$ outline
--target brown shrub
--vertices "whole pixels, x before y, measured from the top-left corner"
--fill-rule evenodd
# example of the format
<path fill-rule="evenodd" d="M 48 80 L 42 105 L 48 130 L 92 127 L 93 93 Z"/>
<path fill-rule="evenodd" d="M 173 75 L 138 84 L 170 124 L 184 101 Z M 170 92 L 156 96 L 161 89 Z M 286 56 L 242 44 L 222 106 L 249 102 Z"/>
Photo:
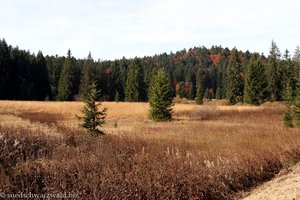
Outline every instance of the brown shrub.
<path fill-rule="evenodd" d="M 208 120 L 220 116 L 220 111 L 214 106 L 194 106 L 192 110 L 190 111 L 182 111 L 176 112 L 174 116 L 175 118 L 184 119 L 201 120 Z"/>
<path fill-rule="evenodd" d="M 53 137 L 33 134 L 18 129 L 0 127 L 0 191 L 15 193 L 21 191 L 26 192 L 51 194 L 52 193 L 71 192 L 79 195 L 77 199 L 233 199 L 237 192 L 248 190 L 252 187 L 271 178 L 284 167 L 300 161 L 300 138 L 299 131 L 284 128 L 281 124 L 280 110 L 271 108 L 248 108 L 235 109 L 231 106 L 228 110 L 204 106 L 196 106 L 185 114 L 182 108 L 175 112 L 179 117 L 211 119 L 207 120 L 160 123 L 144 123 L 139 134 L 130 129 L 129 134 L 118 135 L 108 134 L 104 137 L 96 138 L 84 133 L 79 129 L 58 126 L 57 129 L 64 137 Z M 158 127 L 153 133 L 150 129 L 154 125 Z"/>
<path fill-rule="evenodd" d="M 19 117 L 23 119 L 27 119 L 31 121 L 32 122 L 38 122 L 44 124 L 44 123 L 48 125 L 55 125 L 60 121 L 63 119 L 62 115 L 57 114 L 53 114 L 44 112 L 28 112 L 24 111 L 26 112 L 20 112 L 16 115 Z"/>

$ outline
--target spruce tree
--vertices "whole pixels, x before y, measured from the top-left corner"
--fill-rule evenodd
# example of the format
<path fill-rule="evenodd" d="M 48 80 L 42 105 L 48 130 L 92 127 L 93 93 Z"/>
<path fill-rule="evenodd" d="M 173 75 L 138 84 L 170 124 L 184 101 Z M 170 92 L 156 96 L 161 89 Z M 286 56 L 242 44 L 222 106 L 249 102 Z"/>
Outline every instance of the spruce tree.
<path fill-rule="evenodd" d="M 219 87 L 217 87 L 216 94 L 216 99 L 220 100 L 221 98 L 222 100 L 221 89 L 220 87 Z"/>
<path fill-rule="evenodd" d="M 73 76 L 72 69 L 73 61 L 72 63 L 71 52 L 69 48 L 68 52 L 67 57 L 64 62 L 61 72 L 59 80 L 58 89 L 57 101 L 69 101 L 73 99 Z"/>
<path fill-rule="evenodd" d="M 282 117 L 284 125 L 288 127 L 295 127 L 299 128 L 300 126 L 300 79 L 298 78 L 296 93 L 296 97 L 294 98 L 288 98 L 284 101 L 285 105 L 285 109 Z"/>
<path fill-rule="evenodd" d="M 206 88 L 204 95 L 204 97 L 206 100 L 210 100 L 211 98 L 210 97 L 209 88 Z"/>
<path fill-rule="evenodd" d="M 153 80 L 152 80 L 149 92 L 150 115 L 150 118 L 155 121 L 161 121 L 170 120 L 172 117 L 172 94 L 170 83 L 170 82 L 167 75 L 163 69 L 159 69 Z"/>
<path fill-rule="evenodd" d="M 258 54 L 254 54 L 250 59 L 249 63 L 246 70 L 245 79 L 244 100 L 245 103 L 251 103 L 249 104 L 259 105 L 265 101 L 267 100 L 268 90 L 267 91 L 268 83 L 266 77 L 264 65 L 262 63 Z"/>
<path fill-rule="evenodd" d="M 138 58 L 135 58 L 132 62 L 132 63 L 129 67 L 129 69 L 127 77 L 125 93 L 125 101 L 130 102 L 134 102 L 145 101 L 146 99 L 146 89 L 144 81 L 144 74 L 142 66 Z"/>
<path fill-rule="evenodd" d="M 12 86 L 12 74 L 10 69 L 13 68 L 11 61 L 9 49 L 7 44 L 5 40 L 3 39 L 4 40 L 0 40 L 0 92 L 0 99 L 9 99 L 13 97 L 11 96 L 10 95 L 10 91 L 13 91 L 14 89 Z"/>
<path fill-rule="evenodd" d="M 103 108 L 100 112 L 98 107 L 102 104 L 100 103 L 96 103 L 96 102 L 99 97 L 99 91 L 97 90 L 97 86 L 95 82 L 92 82 L 89 87 L 85 96 L 84 97 L 84 101 L 85 105 L 81 112 L 82 112 L 83 116 L 84 117 L 81 117 L 77 116 L 78 119 L 83 121 L 81 125 L 82 127 L 86 129 L 92 134 L 96 136 L 105 134 L 100 130 L 97 128 L 100 127 L 105 123 L 105 120 L 107 112 L 107 108 Z"/>
<path fill-rule="evenodd" d="M 296 98 L 290 103 L 289 101 L 288 104 L 290 104 L 290 108 L 288 105 L 286 112 L 290 112 L 292 117 L 292 123 L 294 127 L 300 127 L 300 79 L 298 78 L 296 94 Z"/>
<path fill-rule="evenodd" d="M 200 105 L 201 104 L 203 103 L 203 99 L 202 88 L 201 83 L 198 83 L 197 86 L 196 90 L 197 88 L 196 95 L 196 103 Z"/>
<path fill-rule="evenodd" d="M 282 87 L 281 96 L 283 101 L 288 102 L 286 101 L 291 101 L 294 97 L 297 81 L 298 73 L 297 75 L 295 64 L 293 64 L 288 50 L 286 50 L 282 60 L 280 61 L 282 68 L 282 73 L 281 77 L 282 77 L 281 83 Z"/>
<path fill-rule="evenodd" d="M 41 51 L 39 51 L 34 61 L 35 65 L 33 70 L 32 71 L 33 82 L 34 84 L 36 95 L 35 95 L 37 100 L 45 100 L 45 98 L 49 98 L 51 94 L 51 91 L 50 84 L 48 76 L 48 72 L 45 59 Z"/>
<path fill-rule="evenodd" d="M 239 57 L 237 49 L 233 49 L 230 56 L 229 63 L 227 69 L 227 84 L 226 82 L 227 90 L 227 99 L 231 102 L 229 103 L 234 104 L 243 100 L 244 81 L 243 72 L 242 66 L 241 66 Z"/>
<path fill-rule="evenodd" d="M 120 96 L 118 91 L 116 91 L 114 99 L 115 102 L 119 102 L 120 100 Z"/>
<path fill-rule="evenodd" d="M 203 94 L 202 87 L 202 71 L 200 68 L 197 72 L 196 81 L 196 104 L 200 105 L 201 104 L 203 103 L 203 96 L 202 92 Z"/>
<path fill-rule="evenodd" d="M 190 83 L 189 87 L 190 85 L 189 90 L 189 96 L 188 94 L 189 99 L 193 100 L 195 97 L 195 88 L 193 83 L 191 81 Z"/>
<path fill-rule="evenodd" d="M 89 88 L 92 81 L 93 81 L 92 78 L 91 69 L 93 62 L 93 61 L 90 51 L 88 55 L 88 56 L 84 63 L 83 67 L 82 74 L 80 82 L 79 93 L 81 99 L 84 99 L 87 94 L 88 88 Z"/>
<path fill-rule="evenodd" d="M 298 62 L 299 64 L 300 60 L 300 49 L 299 45 L 298 45 L 295 50 L 293 57 L 293 61 Z"/>
<path fill-rule="evenodd" d="M 269 95 L 269 99 L 272 101 L 275 101 L 280 100 L 280 89 L 279 70 L 279 66 L 280 52 L 275 42 L 273 41 L 272 40 L 270 50 L 270 54 L 268 58 L 267 69 L 268 88 L 270 96 Z"/>

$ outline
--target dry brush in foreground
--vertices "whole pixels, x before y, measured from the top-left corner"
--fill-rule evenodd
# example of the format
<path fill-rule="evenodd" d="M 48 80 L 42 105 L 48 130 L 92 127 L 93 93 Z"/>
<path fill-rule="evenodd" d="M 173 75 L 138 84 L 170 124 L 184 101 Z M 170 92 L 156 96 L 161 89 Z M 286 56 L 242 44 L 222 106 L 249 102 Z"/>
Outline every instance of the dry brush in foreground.
<path fill-rule="evenodd" d="M 126 119 L 119 121 L 120 127 L 113 129 L 109 123 L 106 128 L 113 134 L 98 138 L 91 137 L 80 130 L 64 126 L 57 122 L 63 115 L 47 118 L 45 112 L 40 114 L 41 120 L 36 119 L 37 115 L 23 114 L 15 114 L 25 120 L 29 120 L 32 124 L 56 127 L 61 137 L 53 136 L 41 133 L 40 135 L 30 129 L 25 129 L 21 126 L 12 127 L 0 126 L 0 190 L 9 193 L 25 192 L 40 193 L 50 193 L 71 192 L 78 193 L 80 199 L 206 199 L 233 199 L 236 194 L 271 178 L 283 168 L 300 160 L 300 138 L 299 131 L 285 128 L 281 125 L 280 112 L 277 108 L 255 108 L 236 109 L 232 107 L 216 109 L 200 107 L 200 111 L 195 107 L 185 107 L 186 109 L 176 107 L 175 112 L 175 118 L 174 122 L 156 123 L 150 122 L 144 119 L 140 123 Z M 122 127 L 125 122 L 129 129 Z"/>

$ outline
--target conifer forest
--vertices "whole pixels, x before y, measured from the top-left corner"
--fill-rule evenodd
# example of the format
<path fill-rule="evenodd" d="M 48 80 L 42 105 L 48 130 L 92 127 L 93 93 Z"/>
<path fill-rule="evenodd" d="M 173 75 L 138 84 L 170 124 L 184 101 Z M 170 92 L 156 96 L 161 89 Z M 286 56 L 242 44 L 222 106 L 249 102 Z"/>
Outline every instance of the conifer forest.
<path fill-rule="evenodd" d="M 70 49 L 66 52 L 66 56 L 45 55 L 40 51 L 36 54 L 9 45 L 3 38 L 0 43 L 0 99 L 7 100 L 37 100 L 68 101 L 81 100 L 91 82 L 96 81 L 101 94 L 98 100 L 109 101 L 147 102 L 152 79 L 158 70 L 162 68 L 166 71 L 169 79 L 173 97 L 177 96 L 193 100 L 197 97 L 197 91 L 201 90 L 200 95 L 208 99 L 228 99 L 232 105 L 241 102 L 258 105 L 268 101 L 283 101 L 296 96 L 300 70 L 300 50 L 299 46 L 293 51 L 286 50 L 281 51 L 273 40 L 270 46 L 269 55 L 265 55 L 247 51 L 243 52 L 235 48 L 231 49 L 215 46 L 208 48 L 203 46 L 150 56 L 130 58 L 123 58 L 115 60 L 94 60 L 91 53 L 87 52 L 87 57 L 83 59 L 73 57 Z M 94 55 L 100 57 L 102 55 Z"/>

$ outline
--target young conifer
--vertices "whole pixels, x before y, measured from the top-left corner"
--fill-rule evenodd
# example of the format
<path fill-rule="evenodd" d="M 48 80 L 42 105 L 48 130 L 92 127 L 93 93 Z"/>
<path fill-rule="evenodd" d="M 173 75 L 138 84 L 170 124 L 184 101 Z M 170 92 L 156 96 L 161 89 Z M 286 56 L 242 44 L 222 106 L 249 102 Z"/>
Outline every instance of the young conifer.
<path fill-rule="evenodd" d="M 201 83 L 199 83 L 197 84 L 196 97 L 196 103 L 199 105 L 203 103 L 203 101 L 202 88 Z"/>
<path fill-rule="evenodd" d="M 262 63 L 260 59 L 258 54 L 254 54 L 251 58 L 247 67 L 245 77 L 244 99 L 244 102 L 256 105 L 259 105 L 266 101 L 268 96 L 268 84 L 266 75 L 265 71 L 265 67 Z"/>
<path fill-rule="evenodd" d="M 73 100 L 73 80 L 74 78 L 72 70 L 73 64 L 74 64 L 72 60 L 70 48 L 68 51 L 68 55 L 64 62 L 61 72 L 58 85 L 58 93 L 57 100 L 62 101 L 69 101 Z"/>
<path fill-rule="evenodd" d="M 238 52 L 236 49 L 233 49 L 230 56 L 229 63 L 227 69 L 227 84 L 226 82 L 227 90 L 227 98 L 230 102 L 231 104 L 235 104 L 242 101 L 243 99 L 244 82 L 243 77 L 243 71 L 242 67 L 240 63 L 240 60 Z"/>
<path fill-rule="evenodd" d="M 163 69 L 159 69 L 157 73 L 152 82 L 149 92 L 150 115 L 150 118 L 155 121 L 163 121 L 170 120 L 172 117 L 172 93 L 171 89 L 170 82 L 167 75 Z"/>
<path fill-rule="evenodd" d="M 202 71 L 200 68 L 197 72 L 196 81 L 196 104 L 200 105 L 201 104 L 203 103 L 203 96 L 202 92 L 203 94 L 202 87 Z"/>
<path fill-rule="evenodd" d="M 81 112 L 82 112 L 83 116 L 83 117 L 79 117 L 77 118 L 83 121 L 81 125 L 82 127 L 86 129 L 91 133 L 96 136 L 105 134 L 102 131 L 97 128 L 100 127 L 105 123 L 105 120 L 107 112 L 107 108 L 103 108 L 100 112 L 98 106 L 102 105 L 100 104 L 102 103 L 96 103 L 97 100 L 99 96 L 99 91 L 97 90 L 97 86 L 95 82 L 92 82 L 87 93 L 84 98 L 84 101 L 85 105 Z"/>

